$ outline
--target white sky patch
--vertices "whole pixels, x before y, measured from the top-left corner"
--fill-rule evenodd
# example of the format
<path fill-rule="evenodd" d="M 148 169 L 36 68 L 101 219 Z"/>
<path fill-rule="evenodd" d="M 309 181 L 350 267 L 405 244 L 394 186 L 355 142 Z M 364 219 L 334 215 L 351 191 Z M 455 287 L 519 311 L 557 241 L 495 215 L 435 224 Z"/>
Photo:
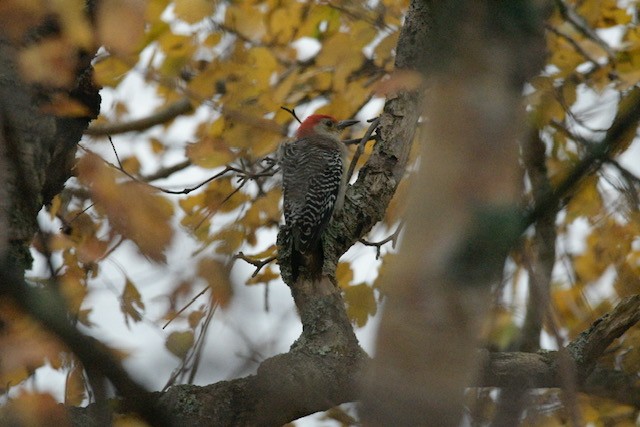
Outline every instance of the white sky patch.
<path fill-rule="evenodd" d="M 367 120 L 374 118 L 381 114 L 385 102 L 384 98 L 374 97 L 366 103 L 357 114 L 355 118 L 361 121 L 361 126 L 368 127 Z"/>
<path fill-rule="evenodd" d="M 317 39 L 309 37 L 303 37 L 298 39 L 290 45 L 297 50 L 297 60 L 303 62 L 307 61 L 311 59 L 317 55 L 321 49 L 322 45 Z"/>

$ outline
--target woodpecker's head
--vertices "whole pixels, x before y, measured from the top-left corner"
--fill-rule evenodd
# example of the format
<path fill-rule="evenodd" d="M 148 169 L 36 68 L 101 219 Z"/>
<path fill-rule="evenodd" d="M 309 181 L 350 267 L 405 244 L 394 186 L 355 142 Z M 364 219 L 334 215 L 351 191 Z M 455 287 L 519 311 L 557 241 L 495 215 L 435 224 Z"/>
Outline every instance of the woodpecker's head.
<path fill-rule="evenodd" d="M 342 130 L 347 127 L 355 124 L 359 122 L 358 120 L 346 120 L 338 122 L 336 119 L 328 115 L 311 115 L 302 122 L 296 133 L 296 138 L 301 138 L 312 135 L 320 135 L 327 136 L 331 138 L 338 138 Z"/>

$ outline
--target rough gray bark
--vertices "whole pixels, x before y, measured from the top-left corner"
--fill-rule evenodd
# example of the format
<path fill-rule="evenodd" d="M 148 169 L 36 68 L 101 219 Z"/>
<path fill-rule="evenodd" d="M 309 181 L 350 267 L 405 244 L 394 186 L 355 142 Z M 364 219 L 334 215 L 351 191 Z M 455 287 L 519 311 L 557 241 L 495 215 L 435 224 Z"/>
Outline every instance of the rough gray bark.
<path fill-rule="evenodd" d="M 3 203 L 4 214 L 8 216 L 8 225 L 3 234 L 9 237 L 12 260 L 24 269 L 29 267 L 31 262 L 28 247 L 37 229 L 36 216 L 43 205 L 50 202 L 51 198 L 61 190 L 64 183 L 70 177 L 77 144 L 90 120 L 96 117 L 99 111 L 100 98 L 97 88 L 93 86 L 90 69 L 78 75 L 78 86 L 71 91 L 70 95 L 86 105 L 91 113 L 90 117 L 63 118 L 43 113 L 40 105 L 46 101 L 48 94 L 46 90 L 30 86 L 22 82 L 14 61 L 15 49 L 7 40 L 0 40 L 0 114 L 4 146 L 4 161 L 8 164 L 6 182 L 2 189 L 9 195 Z M 15 162 L 20 162 L 23 176 L 19 177 Z"/>
<path fill-rule="evenodd" d="M 173 415 L 175 425 L 193 426 L 210 425 L 221 426 L 254 425 L 275 426 L 359 397 L 359 385 L 365 374 L 363 368 L 366 358 L 363 354 L 344 357 L 309 353 L 300 349 L 265 360 L 256 375 L 206 386 L 176 385 L 164 393 L 154 393 L 160 405 Z M 591 327 L 569 345 L 569 352 L 576 364 L 581 381 L 577 390 L 609 398 L 640 407 L 640 389 L 635 380 L 635 376 L 595 367 L 594 363 L 614 340 L 640 320 L 640 295 L 624 299 L 616 308 L 593 323 Z M 479 351 L 478 356 L 482 364 L 482 374 L 469 386 L 486 387 L 509 387 L 515 384 L 527 384 L 527 388 L 544 388 L 559 387 L 562 382 L 557 360 L 558 352 L 552 351 L 533 353 L 514 352 L 494 353 Z M 87 427 L 100 426 L 93 417 L 94 406 L 86 408 L 71 408 L 73 425 Z"/>

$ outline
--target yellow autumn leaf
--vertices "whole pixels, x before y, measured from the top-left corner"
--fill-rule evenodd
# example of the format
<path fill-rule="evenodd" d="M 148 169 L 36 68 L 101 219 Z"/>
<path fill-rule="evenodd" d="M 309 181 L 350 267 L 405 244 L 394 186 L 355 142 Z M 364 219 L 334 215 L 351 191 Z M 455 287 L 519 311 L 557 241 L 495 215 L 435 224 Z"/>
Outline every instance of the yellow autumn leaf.
<path fill-rule="evenodd" d="M 92 115 L 88 107 L 84 104 L 77 100 L 72 98 L 65 94 L 54 94 L 51 98 L 49 103 L 45 104 L 41 107 L 41 111 L 44 113 L 61 117 L 87 117 Z"/>
<path fill-rule="evenodd" d="M 328 35 L 333 34 L 340 26 L 340 12 L 336 9 L 326 4 L 311 4 L 306 15 L 303 17 L 303 21 L 298 30 L 294 38 L 309 37 L 316 38 L 320 38 L 321 34 Z M 322 33 L 321 26 L 326 26 L 326 30 Z"/>
<path fill-rule="evenodd" d="M 161 154 L 165 152 L 166 148 L 164 144 L 157 138 L 151 137 L 149 140 L 150 147 L 153 154 Z"/>
<path fill-rule="evenodd" d="M 163 12 L 165 11 L 171 0 L 146 0 L 145 21 L 153 23 L 161 21 L 160 18 Z"/>
<path fill-rule="evenodd" d="M 227 305 L 231 298 L 233 292 L 229 276 L 229 268 L 220 261 L 210 258 L 203 258 L 198 264 L 198 275 L 206 281 L 211 289 L 212 300 L 223 307 Z"/>
<path fill-rule="evenodd" d="M 606 28 L 630 24 L 633 16 L 628 13 L 627 9 L 619 6 L 617 0 L 605 0 L 601 2 L 602 6 L 600 18 L 596 24 L 596 28 Z"/>
<path fill-rule="evenodd" d="M 213 14 L 215 4 L 214 0 L 174 0 L 174 12 L 176 17 L 188 23 L 193 24 L 203 20 Z"/>
<path fill-rule="evenodd" d="M 585 216 L 594 220 L 596 220 L 598 215 L 603 213 L 603 201 L 598 188 L 599 179 L 597 175 L 590 175 L 582 181 L 577 191 L 572 197 L 567 205 L 567 216 L 566 221 L 571 222 L 581 216 Z"/>
<path fill-rule="evenodd" d="M 55 400 L 51 394 L 23 391 L 19 395 L 13 396 L 3 408 L 9 414 L 7 418 L 15 421 L 15 425 L 24 426 L 50 426 L 63 427 L 72 425 L 68 416 L 66 409 Z"/>
<path fill-rule="evenodd" d="M 141 162 L 137 156 L 133 156 L 127 157 L 121 159 L 122 170 L 123 169 L 128 173 L 132 175 L 136 175 L 140 173 L 141 167 Z"/>
<path fill-rule="evenodd" d="M 178 202 L 180 206 L 186 214 L 192 213 L 199 210 L 204 206 L 205 200 L 205 192 L 199 192 L 180 199 Z"/>
<path fill-rule="evenodd" d="M 586 58 L 573 47 L 565 38 L 553 34 L 548 36 L 548 44 L 551 55 L 548 61 L 551 64 L 555 65 L 559 70 L 558 77 L 564 77 L 575 72 L 576 67 L 585 62 Z"/>
<path fill-rule="evenodd" d="M 194 143 L 188 144 L 186 148 L 186 155 L 193 164 L 199 166 L 206 168 L 215 168 L 226 164 L 232 161 L 234 157 L 232 152 L 220 138 L 206 137 Z"/>
<path fill-rule="evenodd" d="M 316 58 L 316 62 L 319 67 L 329 67 L 333 72 L 333 89 L 338 93 L 344 90 L 347 84 L 347 80 L 351 73 L 360 68 L 364 61 L 364 55 L 353 44 L 353 35 L 346 33 L 337 33 L 327 40 L 323 45 L 322 49 Z"/>
<path fill-rule="evenodd" d="M 266 29 L 265 18 L 260 8 L 256 7 L 248 2 L 231 3 L 227 8 L 225 19 L 225 25 L 236 31 L 243 36 L 251 40 L 261 41 L 266 33 Z"/>
<path fill-rule="evenodd" d="M 616 268 L 617 275 L 613 285 L 619 297 L 625 297 L 640 294 L 640 269 L 635 265 L 631 266 L 629 262 L 624 262 Z"/>
<path fill-rule="evenodd" d="M 87 272 L 85 268 L 81 268 L 76 262 L 70 265 L 68 264 L 66 270 L 60 278 L 60 291 L 64 298 L 69 312 L 73 314 L 78 312 L 87 294 L 86 279 Z"/>
<path fill-rule="evenodd" d="M 166 56 L 163 61 L 159 69 L 162 75 L 166 77 L 172 77 L 180 74 L 185 66 L 190 62 L 197 46 L 191 36 L 176 34 L 168 32 L 163 34 L 158 37 L 158 42 L 160 47 Z"/>
<path fill-rule="evenodd" d="M 375 315 L 377 311 L 377 304 L 375 300 L 373 288 L 365 283 L 355 285 L 344 288 L 343 287 L 345 303 L 347 308 L 347 313 L 351 321 L 359 327 L 365 326 L 369 317 Z"/>
<path fill-rule="evenodd" d="M 120 296 L 121 309 L 125 317 L 125 321 L 128 325 L 129 318 L 130 319 L 136 322 L 142 320 L 141 310 L 142 312 L 144 310 L 145 306 L 140 293 L 131 280 L 126 276 L 125 285 L 121 297 Z"/>
<path fill-rule="evenodd" d="M 203 209 L 186 215 L 182 218 L 180 224 L 188 230 L 190 231 L 191 235 L 201 242 L 210 242 L 209 234 L 210 222 L 209 220 L 210 216 Z"/>
<path fill-rule="evenodd" d="M 144 32 L 146 7 L 145 1 L 141 0 L 103 0 L 98 3 L 97 19 L 97 32 L 100 44 L 104 45 L 109 51 L 118 55 L 130 55 L 136 52 L 140 49 Z"/>
<path fill-rule="evenodd" d="M 105 165 L 101 159 L 94 154 L 88 153 L 80 160 L 77 167 L 77 171 L 80 181 L 87 185 L 92 195 L 96 208 L 106 214 L 112 227 L 115 231 L 132 240 L 144 254 L 156 261 L 161 262 L 165 260 L 164 250 L 172 240 L 173 232 L 170 222 L 173 212 L 173 208 L 170 202 L 149 186 L 136 182 L 117 183 L 114 170 Z"/>
<path fill-rule="evenodd" d="M 247 234 L 242 230 L 238 228 L 224 228 L 210 237 L 210 241 L 219 243 L 216 247 L 216 252 L 225 255 L 231 255 L 237 252 L 245 241 L 250 244 Z"/>
<path fill-rule="evenodd" d="M 203 205 L 210 213 L 219 212 L 230 212 L 236 209 L 250 199 L 249 196 L 241 191 L 236 191 L 237 189 L 232 183 L 230 178 L 224 178 L 215 180 L 208 184 L 204 192 L 204 198 Z"/>
<path fill-rule="evenodd" d="M 167 338 L 165 342 L 165 347 L 173 354 L 182 360 L 186 356 L 188 352 L 192 347 L 194 343 L 194 332 L 189 330 L 180 332 L 176 331 L 172 332 Z"/>
<path fill-rule="evenodd" d="M 86 397 L 86 390 L 82 367 L 77 363 L 75 363 L 72 369 L 66 374 L 65 387 L 64 404 L 72 406 L 80 406 Z"/>
<path fill-rule="evenodd" d="M 33 366 L 29 366 L 29 370 L 24 366 L 21 366 L 13 368 L 3 368 L 0 372 L 0 381 L 2 381 L 2 386 L 0 386 L 0 390 L 4 391 L 10 387 L 14 386 L 19 384 L 31 376 L 32 372 Z"/>
<path fill-rule="evenodd" d="M 273 43 L 284 44 L 291 42 L 296 31 L 300 24 L 300 17 L 304 4 L 300 2 L 294 1 L 286 5 L 286 7 L 281 7 L 272 11 L 268 18 L 269 26 L 269 32 L 268 37 Z"/>
<path fill-rule="evenodd" d="M 251 258 L 258 259 L 262 259 L 267 258 L 274 255 L 276 252 L 277 246 L 273 244 L 264 250 L 254 254 L 251 254 Z"/>
<path fill-rule="evenodd" d="M 258 90 L 266 90 L 270 88 L 271 83 L 274 73 L 278 72 L 279 68 L 277 60 L 274 56 L 272 50 L 265 47 L 257 47 L 250 49 L 247 53 L 247 60 L 248 70 L 247 77 L 253 85 L 256 85 Z"/>
<path fill-rule="evenodd" d="M 93 77 L 96 85 L 104 87 L 116 87 L 131 69 L 133 64 L 115 56 L 111 56 L 98 61 L 94 65 L 94 72 Z"/>
<path fill-rule="evenodd" d="M 58 17 L 61 25 L 61 32 L 65 38 L 72 44 L 87 50 L 93 49 L 94 42 L 92 29 L 85 11 L 86 6 L 83 0 L 58 0 L 48 2 L 52 12 Z"/>
<path fill-rule="evenodd" d="M 379 67 L 383 67 L 393 64 L 393 59 L 392 50 L 396 48 L 398 40 L 399 35 L 399 31 L 396 31 L 386 36 L 374 49 L 374 54 L 373 59 L 375 64 Z"/>
<path fill-rule="evenodd" d="M 246 283 L 248 285 L 263 284 L 267 284 L 272 281 L 280 279 L 280 275 L 274 271 L 271 267 L 267 267 L 262 269 L 258 274 L 249 278 Z"/>
<path fill-rule="evenodd" d="M 97 261 L 104 256 L 109 246 L 109 242 L 101 240 L 95 235 L 89 235 L 81 240 L 76 247 L 78 261 L 84 264 L 91 263 Z"/>
<path fill-rule="evenodd" d="M 281 213 L 279 203 L 281 196 L 281 192 L 277 189 L 272 189 L 265 195 L 257 199 L 247 210 L 242 221 L 245 226 L 249 228 L 257 228 L 263 226 L 270 226 L 278 224 L 281 217 Z"/>
<path fill-rule="evenodd" d="M 200 310 L 195 310 L 191 312 L 190 312 L 188 316 L 188 321 L 190 328 L 194 329 L 198 326 L 200 322 L 205 316 L 206 315 L 204 311 Z"/>
<path fill-rule="evenodd" d="M 486 338 L 492 347 L 504 351 L 509 347 L 518 336 L 520 330 L 514 319 L 513 312 L 503 307 L 495 307 L 492 312 L 491 319 L 487 321 L 491 328 L 486 336 Z"/>
<path fill-rule="evenodd" d="M 405 212 L 410 188 L 409 179 L 403 179 L 398 186 L 394 195 L 385 212 L 385 222 L 388 224 L 396 224 L 403 216 Z"/>
<path fill-rule="evenodd" d="M 341 119 L 346 118 L 353 117 L 357 112 L 370 98 L 372 94 L 371 88 L 369 88 L 364 85 L 362 80 L 354 80 L 349 82 L 343 92 L 336 93 L 330 103 L 317 110 L 317 113 L 324 114 L 329 114 Z"/>
<path fill-rule="evenodd" d="M 270 94 L 264 94 L 264 96 L 268 96 L 271 101 L 276 104 L 283 105 L 288 103 L 288 99 L 294 89 L 294 85 L 299 84 L 299 70 L 294 70 L 283 77 L 272 90 Z"/>
<path fill-rule="evenodd" d="M 220 70 L 214 67 L 209 66 L 195 75 L 188 83 L 188 88 L 191 93 L 195 93 L 203 99 L 208 99 L 215 95 L 218 90 L 216 83 L 218 81 L 220 82 L 225 81 L 220 77 L 221 73 Z"/>
<path fill-rule="evenodd" d="M 573 267 L 578 280 L 584 283 L 590 283 L 600 278 L 610 264 L 608 257 L 603 256 L 601 249 L 597 246 L 597 237 L 592 235 L 587 238 L 587 249 L 584 253 L 574 257 Z"/>
<path fill-rule="evenodd" d="M 113 427 L 149 427 L 149 425 L 145 422 L 138 416 L 134 414 L 120 415 L 122 414 L 114 414 L 112 424 Z"/>
<path fill-rule="evenodd" d="M 608 154 L 613 156 L 626 150 L 635 138 L 636 134 L 636 130 L 639 121 L 637 117 L 629 125 L 622 128 L 626 129 L 622 134 L 618 136 L 616 143 L 616 150 Z M 619 102 L 619 107 L 618 116 L 623 116 L 629 113 L 629 109 L 634 109 L 640 97 L 640 88 L 635 87 L 625 95 Z"/>
<path fill-rule="evenodd" d="M 335 272 L 337 282 L 342 289 L 348 288 L 354 277 L 352 269 L 350 263 L 346 262 L 339 262 Z"/>
<path fill-rule="evenodd" d="M 68 40 L 61 38 L 48 38 L 38 43 L 30 46 L 20 51 L 18 59 L 22 77 L 27 81 L 33 83 L 37 83 L 42 85 L 63 88 L 70 88 L 75 83 L 76 79 L 77 60 L 78 56 L 74 46 L 69 44 Z"/>

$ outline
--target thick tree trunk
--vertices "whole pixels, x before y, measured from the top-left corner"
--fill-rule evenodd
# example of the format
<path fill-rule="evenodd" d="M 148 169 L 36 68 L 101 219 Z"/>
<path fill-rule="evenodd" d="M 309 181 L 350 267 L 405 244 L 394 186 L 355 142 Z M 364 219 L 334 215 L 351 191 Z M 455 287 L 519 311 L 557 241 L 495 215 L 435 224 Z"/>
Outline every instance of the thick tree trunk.
<path fill-rule="evenodd" d="M 479 362 L 475 353 L 482 323 L 490 303 L 490 286 L 499 275 L 509 248 L 520 232 L 517 210 L 520 186 L 516 143 L 524 116 L 521 94 L 524 83 L 543 64 L 543 30 L 537 11 L 527 2 L 463 1 L 425 1 L 433 16 L 432 50 L 424 136 L 418 184 L 410 191 L 413 197 L 403 242 L 397 262 L 388 277 L 393 277 L 393 284 L 388 284 L 388 300 L 383 314 L 377 345 L 377 353 L 370 372 L 362 413 L 367 425 L 418 425 L 458 426 L 463 412 L 463 392 L 476 375 Z"/>
<path fill-rule="evenodd" d="M 15 61 L 16 50 L 9 41 L 0 39 L 0 117 L 2 146 L 1 161 L 7 168 L 2 168 L 4 174 L 0 176 L 3 180 L 0 186 L 7 197 L 2 197 L 1 210 L 4 218 L 1 236 L 9 242 L 11 263 L 22 271 L 30 267 L 31 259 L 28 248 L 37 229 L 36 216 L 44 204 L 49 203 L 54 195 L 61 191 L 63 185 L 70 176 L 77 144 L 88 124 L 99 112 L 100 98 L 97 87 L 93 85 L 90 67 L 79 72 L 76 87 L 69 92 L 70 96 L 86 105 L 91 114 L 86 117 L 69 118 L 57 117 L 43 112 L 42 107 L 47 101 L 49 94 L 46 90 L 26 84 L 21 79 Z"/>

